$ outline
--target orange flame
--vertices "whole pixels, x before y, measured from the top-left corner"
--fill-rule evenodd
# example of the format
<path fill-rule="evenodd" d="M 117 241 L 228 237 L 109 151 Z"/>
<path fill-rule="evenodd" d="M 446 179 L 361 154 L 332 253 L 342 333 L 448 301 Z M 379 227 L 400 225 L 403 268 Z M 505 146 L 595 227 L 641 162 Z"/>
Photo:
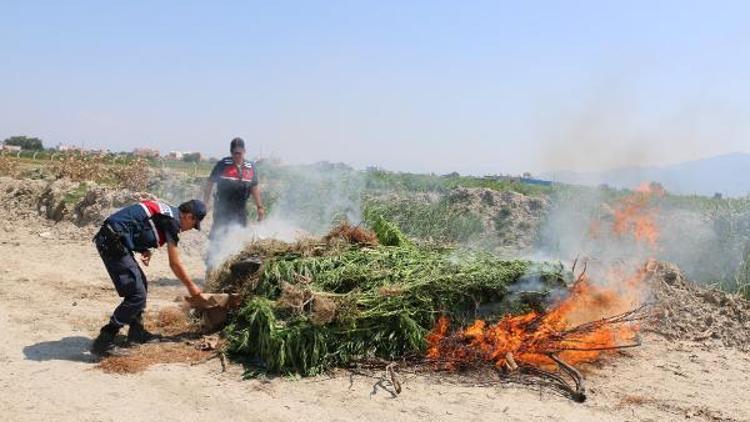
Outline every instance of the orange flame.
<path fill-rule="evenodd" d="M 654 183 L 648 184 L 644 183 L 637 187 L 634 193 L 626 197 L 618 204 L 614 210 L 614 218 L 613 229 L 614 233 L 621 237 L 630 234 L 634 237 L 636 241 L 643 241 L 652 247 L 656 246 L 660 235 L 655 222 L 655 212 L 651 206 L 651 201 L 654 196 L 662 196 L 666 193 L 660 185 Z"/>
<path fill-rule="evenodd" d="M 610 281 L 607 286 L 599 286 L 582 276 L 571 288 L 567 297 L 559 301 L 544 313 L 532 312 L 517 316 L 507 315 L 493 325 L 478 319 L 470 326 L 451 333 L 449 320 L 442 316 L 426 338 L 428 346 L 427 358 L 450 369 L 474 359 L 492 362 L 499 367 L 512 367 L 509 356 L 516 362 L 541 366 L 552 365 L 549 354 L 554 353 L 570 364 L 593 361 L 604 353 L 634 341 L 640 328 L 638 324 L 631 321 L 614 321 L 609 318 L 626 313 L 641 306 L 644 300 L 645 283 L 649 263 L 628 277 L 623 270 L 611 269 L 606 279 Z M 644 242 L 649 246 L 656 246 L 659 236 L 655 222 L 655 213 L 650 204 L 653 195 L 664 195 L 663 189 L 655 184 L 644 184 L 614 207 L 613 232 L 621 236 L 630 233 L 636 241 Z M 590 232 L 599 232 L 603 225 L 597 221 L 591 227 Z"/>
<path fill-rule="evenodd" d="M 617 288 L 596 287 L 586 279 L 577 282 L 572 288 L 568 297 L 562 300 L 545 313 L 532 312 L 516 316 L 507 315 L 493 326 L 482 320 L 477 320 L 470 326 L 451 335 L 449 331 L 450 325 L 447 318 L 441 316 L 436 326 L 427 337 L 427 359 L 444 363 L 448 369 L 474 358 L 493 362 L 499 367 L 506 365 L 508 352 L 519 362 L 543 366 L 551 364 L 548 353 L 556 353 L 570 364 L 593 361 L 609 349 L 634 341 L 639 328 L 637 324 L 601 324 L 590 330 L 584 330 L 579 333 L 569 332 L 573 328 L 594 321 L 624 313 L 639 306 L 642 301 L 641 292 L 646 270 L 641 270 Z"/>

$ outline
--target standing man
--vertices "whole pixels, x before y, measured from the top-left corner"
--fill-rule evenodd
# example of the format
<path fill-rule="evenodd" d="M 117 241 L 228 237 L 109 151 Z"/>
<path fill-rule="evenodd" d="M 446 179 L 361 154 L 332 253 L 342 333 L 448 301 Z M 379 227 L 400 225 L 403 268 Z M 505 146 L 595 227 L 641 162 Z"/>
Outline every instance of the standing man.
<path fill-rule="evenodd" d="M 92 352 L 101 356 L 118 356 L 127 355 L 127 351 L 116 346 L 114 342 L 116 335 L 124 325 L 129 325 L 128 341 L 132 343 L 144 343 L 158 340 L 159 337 L 146 331 L 143 325 L 143 314 L 146 304 L 148 283 L 145 275 L 133 256 L 135 252 L 140 253 L 142 263 L 148 267 L 152 255 L 151 250 L 166 244 L 170 267 L 175 275 L 185 286 L 191 296 L 201 295 L 201 289 L 191 280 L 180 260 L 177 249 L 179 232 L 200 228 L 200 223 L 206 214 L 206 206 L 199 200 L 190 200 L 176 208 L 158 201 L 145 201 L 124 208 L 109 216 L 93 240 L 119 296 L 124 300 L 115 310 L 108 324 L 103 327 L 92 345 Z"/>
<path fill-rule="evenodd" d="M 215 240 L 217 233 L 234 223 L 244 227 L 247 223 L 247 200 L 251 195 L 254 199 L 258 221 L 262 221 L 265 216 L 265 210 L 262 204 L 261 195 L 256 167 L 253 162 L 245 160 L 245 144 L 242 138 L 234 138 L 230 144 L 231 156 L 223 158 L 217 162 L 208 179 L 204 189 L 204 203 L 209 204 L 214 184 L 216 184 L 216 190 L 213 215 L 213 224 L 209 238 Z"/>

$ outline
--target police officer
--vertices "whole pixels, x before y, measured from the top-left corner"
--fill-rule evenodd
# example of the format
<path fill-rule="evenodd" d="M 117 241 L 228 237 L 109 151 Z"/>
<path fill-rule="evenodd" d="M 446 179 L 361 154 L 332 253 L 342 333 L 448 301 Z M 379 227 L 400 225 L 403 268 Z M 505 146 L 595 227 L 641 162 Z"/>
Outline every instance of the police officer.
<path fill-rule="evenodd" d="M 265 215 L 265 210 L 262 204 L 261 195 L 256 167 L 253 162 L 245 160 L 245 144 L 242 138 L 234 138 L 230 144 L 231 156 L 223 158 L 217 162 L 208 179 L 204 189 L 204 201 L 208 205 L 214 185 L 216 185 L 216 190 L 213 215 L 213 223 L 210 238 L 215 240 L 216 234 L 232 224 L 236 224 L 244 227 L 247 223 L 247 200 L 252 196 L 256 206 L 258 221 L 262 221 Z"/>
<path fill-rule="evenodd" d="M 176 208 L 159 201 L 145 201 L 124 208 L 109 216 L 93 240 L 119 296 L 124 298 L 112 315 L 108 324 L 101 328 L 100 333 L 92 345 L 92 352 L 98 355 L 126 355 L 127 351 L 116 346 L 114 342 L 116 335 L 124 325 L 129 325 L 128 338 L 129 343 L 143 343 L 158 340 L 158 336 L 152 334 L 145 330 L 142 319 L 147 297 L 147 278 L 134 258 L 134 252 L 140 253 L 142 264 L 148 266 L 151 256 L 151 249 L 160 247 L 166 243 L 170 267 L 175 275 L 185 286 L 191 296 L 201 295 L 201 289 L 191 280 L 181 262 L 177 250 L 180 232 L 192 229 L 200 229 L 200 223 L 206 214 L 205 204 L 199 200 L 190 200 Z"/>

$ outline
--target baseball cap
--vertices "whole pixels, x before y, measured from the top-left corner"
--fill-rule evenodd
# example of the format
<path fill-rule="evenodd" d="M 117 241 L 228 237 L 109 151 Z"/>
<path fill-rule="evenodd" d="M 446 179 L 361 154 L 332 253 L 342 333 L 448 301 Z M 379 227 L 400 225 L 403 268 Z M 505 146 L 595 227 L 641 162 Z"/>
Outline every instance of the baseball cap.
<path fill-rule="evenodd" d="M 182 205 L 190 209 L 185 211 L 191 213 L 196 218 L 195 229 L 200 230 L 200 224 L 203 219 L 207 214 L 207 210 L 205 205 L 203 201 L 196 199 L 187 201 Z M 183 208 L 182 206 L 179 208 Z"/>

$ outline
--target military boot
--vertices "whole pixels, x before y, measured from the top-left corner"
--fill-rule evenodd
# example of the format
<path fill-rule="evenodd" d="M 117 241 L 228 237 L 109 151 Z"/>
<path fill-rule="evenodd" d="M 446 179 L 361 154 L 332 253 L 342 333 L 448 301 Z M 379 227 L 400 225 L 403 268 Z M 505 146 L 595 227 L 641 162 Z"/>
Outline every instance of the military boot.
<path fill-rule="evenodd" d="M 161 341 L 162 337 L 161 335 L 151 333 L 145 329 L 142 320 L 142 316 L 138 316 L 134 321 L 130 323 L 130 325 L 127 338 L 129 343 L 143 344 L 148 343 L 157 343 Z"/>
<path fill-rule="evenodd" d="M 102 327 L 98 336 L 94 341 L 91 348 L 91 352 L 94 354 L 102 357 L 107 356 L 128 356 L 130 352 L 116 345 L 114 341 L 116 336 L 119 331 L 119 327 L 109 324 L 103 327 Z"/>

